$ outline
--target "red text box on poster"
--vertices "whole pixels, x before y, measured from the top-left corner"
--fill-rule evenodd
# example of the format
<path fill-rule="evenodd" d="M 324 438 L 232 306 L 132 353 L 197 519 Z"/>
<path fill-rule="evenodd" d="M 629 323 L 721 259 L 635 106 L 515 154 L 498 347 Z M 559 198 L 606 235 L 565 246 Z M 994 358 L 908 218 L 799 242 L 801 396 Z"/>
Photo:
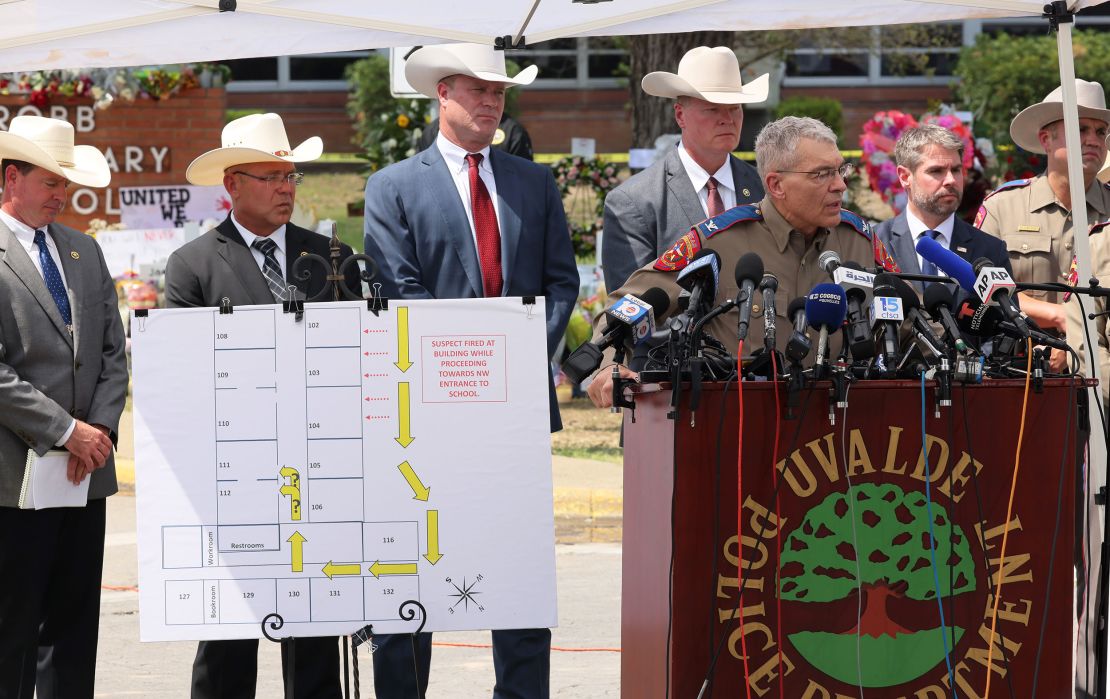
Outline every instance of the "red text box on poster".
<path fill-rule="evenodd" d="M 422 384 L 422 400 L 426 403 L 485 402 L 505 402 L 507 398 L 507 344 L 505 335 L 441 335 L 437 336 L 422 336 L 421 341 L 423 379 Z"/>

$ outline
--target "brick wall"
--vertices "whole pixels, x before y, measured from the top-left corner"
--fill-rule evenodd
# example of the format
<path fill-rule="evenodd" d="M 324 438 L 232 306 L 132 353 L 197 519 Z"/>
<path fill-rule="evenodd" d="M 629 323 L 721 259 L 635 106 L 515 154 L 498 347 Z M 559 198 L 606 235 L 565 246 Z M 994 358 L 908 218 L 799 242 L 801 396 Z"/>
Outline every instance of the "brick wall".
<path fill-rule="evenodd" d="M 185 172 L 190 162 L 201 153 L 219 146 L 226 102 L 224 89 L 195 89 L 177 95 L 165 101 L 140 100 L 130 103 L 118 101 L 106 110 L 92 110 L 91 100 L 79 99 L 60 101 L 40 110 L 28 105 L 22 96 L 0 96 L 0 128 L 6 129 L 11 118 L 22 113 L 62 118 L 75 125 L 77 145 L 93 145 L 105 153 L 113 170 L 111 184 L 104 190 L 71 185 L 69 192 L 70 202 L 58 222 L 84 231 L 90 219 L 99 218 L 114 222 L 119 220 L 117 191 L 118 187 L 186 184 Z"/>

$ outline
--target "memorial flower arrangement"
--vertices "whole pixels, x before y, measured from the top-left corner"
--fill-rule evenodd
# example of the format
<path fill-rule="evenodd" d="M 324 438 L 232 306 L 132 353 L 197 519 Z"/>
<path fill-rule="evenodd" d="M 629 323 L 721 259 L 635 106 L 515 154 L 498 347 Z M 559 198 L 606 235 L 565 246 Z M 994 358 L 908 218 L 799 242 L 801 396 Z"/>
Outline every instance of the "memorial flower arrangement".
<path fill-rule="evenodd" d="M 602 227 L 605 195 L 620 183 L 617 165 L 599 160 L 576 155 L 560 159 L 552 164 L 553 173 L 568 212 L 568 224 L 575 254 L 578 258 L 590 258 L 596 254 L 597 236 Z"/>
<path fill-rule="evenodd" d="M 895 142 L 904 131 L 918 124 L 917 120 L 911 115 L 895 110 L 877 112 L 865 125 L 860 137 L 861 157 L 861 164 L 867 175 L 870 186 L 896 213 L 900 213 L 905 205 L 905 194 L 899 182 L 893 156 Z"/>
<path fill-rule="evenodd" d="M 94 108 L 105 109 L 118 99 L 128 102 L 138 99 L 166 100 L 183 91 L 200 86 L 198 75 L 204 65 L 211 71 L 211 64 L 202 65 L 160 66 L 137 68 L 110 68 L 38 71 L 25 73 L 0 74 L 0 95 L 25 94 L 30 105 L 43 109 L 56 100 L 75 97 L 88 97 L 94 100 Z M 220 66 L 221 75 L 230 75 L 225 66 Z"/>
<path fill-rule="evenodd" d="M 359 113 L 355 115 L 356 122 L 363 127 L 359 130 L 364 132 L 363 151 L 359 156 L 368 159 L 371 172 L 376 171 L 392 163 L 402 160 L 415 154 L 423 130 L 431 120 L 427 113 L 427 101 L 416 99 L 394 99 L 390 106 L 374 115 Z"/>

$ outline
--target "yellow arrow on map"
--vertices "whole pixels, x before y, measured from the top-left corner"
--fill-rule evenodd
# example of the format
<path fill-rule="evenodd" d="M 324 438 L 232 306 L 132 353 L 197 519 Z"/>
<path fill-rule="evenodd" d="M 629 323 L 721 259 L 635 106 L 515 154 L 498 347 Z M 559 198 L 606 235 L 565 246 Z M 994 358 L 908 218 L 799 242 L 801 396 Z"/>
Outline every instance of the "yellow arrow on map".
<path fill-rule="evenodd" d="M 290 496 L 294 498 L 294 499 L 299 498 L 300 491 L 298 486 L 294 485 L 290 485 L 286 484 L 281 486 L 280 491 L 283 496 Z"/>
<path fill-rule="evenodd" d="M 297 487 L 299 486 L 299 472 L 295 469 L 284 465 L 279 472 L 282 478 L 290 478 L 290 485 Z"/>
<path fill-rule="evenodd" d="M 376 561 L 368 567 L 369 572 L 377 578 L 383 575 L 413 575 L 417 574 L 417 563 L 406 563 L 384 564 L 379 561 Z"/>
<path fill-rule="evenodd" d="M 434 565 L 443 557 L 440 552 L 438 527 L 439 523 L 438 510 L 427 510 L 428 552 L 424 556 L 430 564 Z"/>
<path fill-rule="evenodd" d="M 406 372 L 412 365 L 409 352 L 409 322 L 408 307 L 401 306 L 397 308 L 397 361 L 394 365 L 402 372 Z"/>
<path fill-rule="evenodd" d="M 402 382 L 398 384 L 398 405 L 399 427 L 399 435 L 395 439 L 402 447 L 406 448 L 415 440 L 411 435 L 410 410 L 410 384 L 407 382 Z"/>
<path fill-rule="evenodd" d="M 424 486 L 422 482 L 408 461 L 403 461 L 398 467 L 410 487 L 414 493 L 414 499 L 423 501 L 427 501 L 430 493 L 430 488 Z"/>
<path fill-rule="evenodd" d="M 331 560 L 323 566 L 322 570 L 330 579 L 335 575 L 358 575 L 361 571 L 361 565 L 357 563 L 353 564 L 335 564 Z"/>
<path fill-rule="evenodd" d="M 307 539 L 298 531 L 296 531 L 286 540 L 292 544 L 291 549 L 291 568 L 292 572 L 303 572 L 303 544 Z"/>

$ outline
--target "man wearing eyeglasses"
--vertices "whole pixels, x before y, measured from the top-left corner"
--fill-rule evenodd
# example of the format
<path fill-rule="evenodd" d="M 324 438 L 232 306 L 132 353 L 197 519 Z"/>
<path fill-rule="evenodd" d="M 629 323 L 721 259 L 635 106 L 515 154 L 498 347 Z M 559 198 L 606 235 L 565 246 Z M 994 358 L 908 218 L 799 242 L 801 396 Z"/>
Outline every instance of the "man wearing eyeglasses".
<path fill-rule="evenodd" d="M 830 280 L 817 259 L 826 249 L 838 252 L 841 260 L 896 269 L 896 265 L 862 218 L 841 208 L 842 196 L 853 167 L 841 157 L 835 134 L 819 120 L 790 116 L 767 124 L 757 137 L 755 147 L 757 167 L 767 194 L 759 204 L 738 206 L 694 226 L 674 246 L 655 261 L 635 271 L 624 286 L 612 292 L 607 306 L 628 293 L 639 296 L 654 286 L 664 290 L 670 298 L 670 312 L 656 323 L 677 311 L 681 287 L 675 282 L 678 274 L 702 248 L 716 251 L 721 257 L 721 273 L 714 306 L 736 297 L 739 290 L 732 271 L 745 253 L 756 253 L 762 259 L 765 271 L 778 279 L 775 308 L 779 328 L 788 327 L 787 306 L 793 299 L 807 294 L 816 285 Z M 611 349 L 587 391 L 597 407 L 608 407 L 612 403 Z M 732 350 L 736 349 L 737 310 L 733 310 L 707 322 L 704 331 Z M 779 332 L 776 337 L 777 349 L 784 352 L 791 333 Z M 830 352 L 835 355 L 840 349 L 840 336 L 830 337 Z M 594 342 L 600 341 L 603 322 L 595 320 Z M 752 306 L 752 318 L 763 316 L 762 303 Z M 637 375 L 623 366 L 620 373 L 631 379 Z M 761 347 L 760 342 L 749 342 L 748 346 Z"/>
<path fill-rule="evenodd" d="M 295 171 L 295 164 L 317 159 L 323 151 L 320 137 L 312 137 L 291 149 L 281 118 L 276 114 L 256 114 L 232 121 L 223 130 L 221 147 L 203 154 L 191 163 L 185 177 L 194 185 L 223 185 L 232 201 L 232 210 L 220 225 L 175 251 L 169 258 L 166 273 L 166 298 L 168 307 L 219 306 L 225 297 L 233 306 L 280 303 L 296 296 L 302 299 L 319 294 L 326 282 L 322 270 L 315 270 L 308 283 L 291 278 L 292 263 L 301 255 L 314 254 L 329 258 L 329 239 L 290 223 L 297 187 L 304 175 Z M 193 668 L 191 692 L 192 699 L 255 697 L 257 668 L 257 639 L 200 642 Z M 300 638 L 295 640 L 294 698 L 338 698 L 340 694 L 338 638 Z M 352 290 L 359 289 L 356 271 L 346 281 Z M 354 252 L 348 245 L 341 246 L 343 260 Z M 291 661 L 282 645 L 283 669 Z"/>

